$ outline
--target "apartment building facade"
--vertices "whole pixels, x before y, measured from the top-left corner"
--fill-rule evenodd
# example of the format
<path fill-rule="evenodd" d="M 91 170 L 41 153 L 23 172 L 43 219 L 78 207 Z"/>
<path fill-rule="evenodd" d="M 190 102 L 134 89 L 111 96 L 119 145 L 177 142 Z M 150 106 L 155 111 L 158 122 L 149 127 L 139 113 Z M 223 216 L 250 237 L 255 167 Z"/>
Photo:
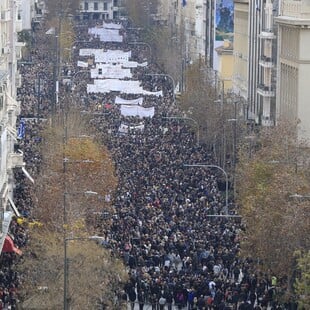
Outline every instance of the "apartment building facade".
<path fill-rule="evenodd" d="M 21 49 L 23 44 L 17 42 L 17 33 L 23 29 L 21 14 L 22 9 L 21 5 L 22 1 L 2 0 L 0 4 L 0 101 L 0 131 L 1 141 L 0 145 L 1 149 L 0 156 L 1 156 L 0 163 L 0 251 L 5 241 L 11 219 L 14 213 L 18 215 L 18 211 L 14 203 L 13 191 L 14 185 L 13 169 L 19 167 L 24 168 L 23 156 L 21 152 L 16 152 L 14 146 L 17 141 L 17 135 L 16 124 L 17 118 L 20 113 L 20 104 L 16 100 L 16 88 L 20 86 L 21 78 L 17 69 L 17 62 L 21 55 Z M 25 5 L 30 6 L 30 1 L 28 1 Z"/>
<path fill-rule="evenodd" d="M 249 1 L 247 0 L 234 0 L 234 22 L 235 26 L 234 33 L 234 62 L 233 85 L 234 93 L 240 96 L 247 104 L 247 119 L 264 126 L 270 126 L 275 124 L 275 97 L 276 41 L 276 34 L 274 22 L 274 17 L 277 11 L 277 5 L 278 1 L 264 0 Z"/>
<path fill-rule="evenodd" d="M 279 15 L 276 19 L 279 29 L 278 59 L 277 92 L 276 112 L 278 121 L 283 120 L 298 123 L 298 135 L 300 139 L 305 139 L 309 144 L 310 138 L 310 107 L 309 103 L 310 89 L 309 85 L 310 67 L 310 0 L 291 1 L 283 0 L 280 8 Z"/>
<path fill-rule="evenodd" d="M 80 5 L 79 18 L 82 19 L 86 20 L 90 20 L 105 19 L 103 20 L 115 19 L 119 18 L 121 16 L 122 8 L 122 0 L 85 0 L 87 1 L 82 0 L 81 2 L 80 0 Z"/>

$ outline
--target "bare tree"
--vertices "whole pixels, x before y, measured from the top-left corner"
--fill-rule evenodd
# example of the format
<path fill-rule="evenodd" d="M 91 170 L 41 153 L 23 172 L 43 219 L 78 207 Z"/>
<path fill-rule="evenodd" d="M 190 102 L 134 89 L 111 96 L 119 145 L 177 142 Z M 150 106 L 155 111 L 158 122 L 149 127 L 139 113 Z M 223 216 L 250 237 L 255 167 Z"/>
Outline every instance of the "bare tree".
<path fill-rule="evenodd" d="M 43 160 L 40 174 L 37 179 L 37 185 L 33 193 L 35 204 L 33 211 L 33 215 L 43 226 L 30 230 L 30 241 L 25 250 L 22 262 L 19 267 L 23 276 L 24 293 L 23 300 L 33 303 L 35 301 L 44 305 L 44 309 L 59 309 L 63 299 L 64 267 L 64 246 L 67 247 L 69 263 L 68 277 L 69 281 L 69 301 L 74 309 L 85 309 L 94 308 L 99 297 L 106 296 L 104 302 L 109 309 L 113 309 L 114 294 L 126 277 L 126 272 L 122 264 L 116 257 L 112 257 L 110 250 L 104 248 L 87 237 L 94 235 L 99 235 L 105 237 L 108 233 L 114 211 L 109 198 L 117 184 L 117 179 L 114 174 L 114 165 L 107 149 L 96 142 L 94 137 L 90 136 L 79 113 L 72 111 L 64 120 L 60 118 L 55 122 L 53 127 L 46 128 L 43 134 L 42 150 Z M 102 214 L 108 214 L 107 218 L 102 221 Z M 70 240 L 65 241 L 68 236 Z"/>

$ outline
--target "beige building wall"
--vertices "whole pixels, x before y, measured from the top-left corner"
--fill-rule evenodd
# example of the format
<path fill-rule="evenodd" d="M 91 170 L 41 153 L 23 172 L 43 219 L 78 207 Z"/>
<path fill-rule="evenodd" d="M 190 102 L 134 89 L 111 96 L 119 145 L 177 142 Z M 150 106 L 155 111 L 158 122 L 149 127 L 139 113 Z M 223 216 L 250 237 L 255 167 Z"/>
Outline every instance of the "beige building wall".
<path fill-rule="evenodd" d="M 181 0 L 165 1 L 167 0 L 160 0 L 160 2 L 158 10 L 161 20 L 165 21 L 167 26 L 171 33 L 173 38 L 178 44 L 182 52 L 182 56 L 185 62 L 191 61 L 195 61 L 201 58 L 204 58 L 205 50 L 205 21 L 206 7 L 205 0 L 187 0 L 186 5 L 183 7 Z"/>
<path fill-rule="evenodd" d="M 1 252 L 5 236 L 6 236 L 13 213 L 12 208 L 14 181 L 13 172 L 13 168 L 24 166 L 22 153 L 14 153 L 14 144 L 17 140 L 16 123 L 17 118 L 20 112 L 20 104 L 16 100 L 16 89 L 19 85 L 20 80 L 20 76 L 17 70 L 17 61 L 20 54 L 20 45 L 17 44 L 17 31 L 22 30 L 22 25 L 20 17 L 20 13 L 22 9 L 20 5 L 22 3 L 16 1 L 2 0 L 0 3 L 0 64 L 0 120 L 1 124 L 0 129 L 0 144 L 1 148 L 0 157 L 0 252 Z"/>
<path fill-rule="evenodd" d="M 282 120 L 297 121 L 299 124 L 299 138 L 308 140 L 310 144 L 310 107 L 309 103 L 310 91 L 309 83 L 310 71 L 310 0 L 305 1 L 283 1 L 279 16 L 276 20 L 279 26 L 278 64 L 277 89 L 277 121 Z"/>
<path fill-rule="evenodd" d="M 225 39 L 223 46 L 220 47 L 215 50 L 218 54 L 219 64 L 219 68 L 218 72 L 219 78 L 222 83 L 223 89 L 224 89 L 224 93 L 226 93 L 231 90 L 232 90 L 232 81 L 233 69 L 234 61 L 233 50 L 233 46 L 231 42 L 226 40 Z"/>
<path fill-rule="evenodd" d="M 248 1 L 235 1 L 234 22 L 234 41 L 233 62 L 233 66 L 232 85 L 234 92 L 242 97 L 247 101 L 248 93 L 248 50 L 249 40 L 248 36 L 249 18 L 248 14 L 249 10 L 249 5 Z"/>

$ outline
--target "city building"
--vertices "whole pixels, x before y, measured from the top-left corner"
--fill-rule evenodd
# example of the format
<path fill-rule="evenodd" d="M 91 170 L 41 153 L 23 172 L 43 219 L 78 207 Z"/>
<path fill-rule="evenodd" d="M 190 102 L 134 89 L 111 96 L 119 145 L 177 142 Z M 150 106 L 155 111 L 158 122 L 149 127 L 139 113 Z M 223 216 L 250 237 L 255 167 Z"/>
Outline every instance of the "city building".
<path fill-rule="evenodd" d="M 259 125 L 268 126 L 275 124 L 275 104 L 276 74 L 276 49 L 277 39 L 274 22 L 274 17 L 277 13 L 278 1 L 264 0 L 249 1 L 247 0 L 234 0 L 234 62 L 233 85 L 234 93 L 241 97 L 247 104 L 247 112 L 245 116 L 248 120 L 252 121 Z"/>
<path fill-rule="evenodd" d="M 232 91 L 232 85 L 233 63 L 233 45 L 231 41 L 227 40 L 225 40 L 222 46 L 220 46 L 215 49 L 217 54 L 218 54 L 218 77 L 219 79 L 222 83 L 223 92 L 226 93 Z"/>
<path fill-rule="evenodd" d="M 247 100 L 248 98 L 248 72 L 249 38 L 248 34 L 249 24 L 249 5 L 248 1 L 244 0 L 245 1 L 234 1 L 234 48 L 233 55 L 234 59 L 233 78 L 233 91 L 241 97 Z"/>
<path fill-rule="evenodd" d="M 259 117 L 259 123 L 263 126 L 271 126 L 275 125 L 275 111 L 276 104 L 275 100 L 276 72 L 275 68 L 276 68 L 277 49 L 276 32 L 274 25 L 274 17 L 277 10 L 271 0 L 266 0 L 263 10 L 264 10 L 261 30 L 259 34 L 260 45 L 259 58 L 259 72 L 257 90 L 258 99 L 257 113 Z"/>
<path fill-rule="evenodd" d="M 277 109 L 277 120 L 286 120 L 299 123 L 299 130 L 298 134 L 300 139 L 307 139 L 309 144 L 310 134 L 310 107 L 309 102 L 310 90 L 309 86 L 310 66 L 310 0 L 290 1 L 283 0 L 281 5 L 279 15 L 276 19 L 279 29 L 278 59 L 277 94 L 276 111 Z"/>
<path fill-rule="evenodd" d="M 188 65 L 197 61 L 214 70 L 214 75 L 220 78 L 227 74 L 226 67 L 220 64 L 219 53 L 220 47 L 224 45 L 224 41 L 233 41 L 233 0 L 229 0 L 225 1 L 221 0 L 216 1 L 212 0 L 178 1 L 176 0 L 169 2 L 162 0 L 158 8 L 158 18 L 161 17 L 161 24 L 166 25 L 171 35 L 174 47 L 179 49 L 180 60 L 178 65 L 181 69 L 180 82 L 182 91 L 184 89 L 183 84 L 183 76 Z M 225 64 L 229 58 L 225 52 Z M 227 87 L 231 88 L 228 82 Z M 223 68 L 225 72 L 221 72 Z"/>
<path fill-rule="evenodd" d="M 21 13 L 22 9 L 20 1 L 15 1 L 3 0 L 0 5 L 0 35 L 1 37 L 0 46 L 0 132 L 1 140 L 0 145 L 1 149 L 0 154 L 0 224 L 0 251 L 5 241 L 11 219 L 14 213 L 18 216 L 18 211 L 14 203 L 13 191 L 14 183 L 13 169 L 19 167 L 24 169 L 23 154 L 16 151 L 14 147 L 18 138 L 18 133 L 16 129 L 16 124 L 17 118 L 20 112 L 20 104 L 16 100 L 16 89 L 20 86 L 21 78 L 17 68 L 17 62 L 21 55 L 22 44 L 18 42 L 17 32 L 23 30 L 23 26 L 21 18 Z M 30 6 L 29 0 L 26 6 Z"/>
<path fill-rule="evenodd" d="M 103 19 L 106 20 L 111 19 L 115 19 L 121 16 L 122 8 L 122 1 L 120 0 L 89 0 L 85 1 L 80 1 L 80 6 L 79 15 L 80 19 L 89 20 Z"/>

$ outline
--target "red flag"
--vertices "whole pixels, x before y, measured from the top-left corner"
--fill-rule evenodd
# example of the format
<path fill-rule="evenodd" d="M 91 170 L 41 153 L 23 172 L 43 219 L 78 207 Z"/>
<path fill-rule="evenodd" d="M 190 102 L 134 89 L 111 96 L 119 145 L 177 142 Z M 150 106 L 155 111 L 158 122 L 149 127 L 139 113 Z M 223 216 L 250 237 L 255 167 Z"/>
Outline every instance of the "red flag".
<path fill-rule="evenodd" d="M 19 255 L 22 255 L 22 251 L 20 250 L 16 247 L 15 246 L 13 241 L 10 236 L 7 235 L 5 238 L 4 244 L 3 247 L 2 252 L 8 252 L 10 253 L 14 252 Z"/>

